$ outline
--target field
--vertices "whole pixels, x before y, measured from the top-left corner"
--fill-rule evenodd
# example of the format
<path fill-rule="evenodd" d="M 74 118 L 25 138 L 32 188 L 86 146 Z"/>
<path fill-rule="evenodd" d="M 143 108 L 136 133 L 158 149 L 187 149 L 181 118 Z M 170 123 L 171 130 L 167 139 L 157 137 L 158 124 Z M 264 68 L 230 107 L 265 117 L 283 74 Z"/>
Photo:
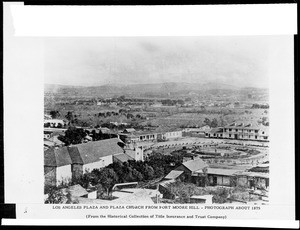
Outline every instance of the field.
<path fill-rule="evenodd" d="M 151 125 L 157 125 L 174 126 L 178 127 L 182 126 L 191 127 L 200 127 L 204 125 L 205 117 L 212 121 L 215 117 L 218 121 L 218 125 L 222 125 L 230 123 L 236 121 L 250 121 L 254 122 L 261 121 L 263 117 L 268 117 L 268 112 L 266 113 L 264 109 L 253 109 L 249 110 L 245 109 L 232 109 L 233 111 L 232 113 L 224 115 L 224 114 L 208 112 L 206 113 L 179 113 L 164 117 L 159 117 L 146 122 L 151 123 Z M 249 111 L 251 112 L 244 112 Z"/>

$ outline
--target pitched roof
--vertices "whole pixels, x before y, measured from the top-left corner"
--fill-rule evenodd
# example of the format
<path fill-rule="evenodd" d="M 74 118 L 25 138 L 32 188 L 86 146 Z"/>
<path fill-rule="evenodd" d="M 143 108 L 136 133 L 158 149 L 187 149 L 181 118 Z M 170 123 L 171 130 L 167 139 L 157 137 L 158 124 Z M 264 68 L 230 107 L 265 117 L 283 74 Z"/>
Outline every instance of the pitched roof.
<path fill-rule="evenodd" d="M 208 166 L 202 159 L 198 158 L 199 159 L 191 160 L 187 161 L 182 164 L 188 169 L 193 172 L 204 168 Z"/>
<path fill-rule="evenodd" d="M 184 171 L 172 170 L 169 174 L 165 176 L 165 179 L 175 179 L 179 177 L 183 172 Z"/>
<path fill-rule="evenodd" d="M 88 194 L 87 190 L 82 187 L 81 185 L 77 184 L 72 186 L 71 186 L 67 188 L 62 189 L 62 192 L 65 194 L 69 191 L 71 195 L 71 196 L 80 197 Z"/>
<path fill-rule="evenodd" d="M 266 126 L 260 125 L 256 123 L 247 122 L 243 121 L 244 122 L 236 122 L 229 124 L 223 127 L 226 128 L 232 128 L 253 129 L 264 129 L 265 127 Z"/>
<path fill-rule="evenodd" d="M 137 131 L 133 128 L 128 128 L 123 131 L 125 134 L 125 132 L 130 133 Z"/>
<path fill-rule="evenodd" d="M 254 177 L 265 178 L 269 178 L 269 173 L 255 172 L 238 172 L 234 174 L 240 176 Z"/>
<path fill-rule="evenodd" d="M 139 189 L 139 191 L 129 194 L 128 196 L 122 197 L 118 199 L 112 201 L 111 203 L 124 204 L 154 204 L 153 200 L 150 197 L 147 191 L 144 190 L 140 191 Z"/>
<path fill-rule="evenodd" d="M 124 153 L 121 154 L 113 155 L 113 159 L 114 158 L 123 163 L 123 162 L 127 162 L 129 160 L 135 160 L 133 158 L 128 155 Z"/>
<path fill-rule="evenodd" d="M 62 147 L 60 148 L 51 148 L 44 151 L 44 165 L 47 166 L 51 166 L 58 167 L 66 165 L 72 164 L 72 163 L 67 147 Z"/>
<path fill-rule="evenodd" d="M 84 164 L 84 163 L 81 157 L 77 147 L 75 146 L 71 146 L 69 147 L 68 148 L 69 154 L 73 164 Z"/>
<path fill-rule="evenodd" d="M 230 176 L 234 175 L 236 173 L 242 171 L 240 170 L 231 169 L 215 168 L 208 168 L 206 173 L 209 174 L 219 175 Z"/>
<path fill-rule="evenodd" d="M 117 144 L 119 143 L 123 143 L 120 139 L 116 138 L 111 138 L 113 139 L 108 139 L 80 144 L 69 147 L 74 151 L 70 151 L 70 155 L 72 159 L 76 160 L 77 162 L 81 162 L 80 159 L 81 158 L 83 164 L 86 164 L 95 162 L 99 161 L 99 158 L 111 155 L 120 154 L 118 153 L 123 153 L 123 149 Z M 71 148 L 77 148 L 77 151 L 73 149 Z"/>
<path fill-rule="evenodd" d="M 223 132 L 223 128 L 217 127 L 219 128 L 213 128 L 207 131 L 207 133 L 222 133 Z"/>

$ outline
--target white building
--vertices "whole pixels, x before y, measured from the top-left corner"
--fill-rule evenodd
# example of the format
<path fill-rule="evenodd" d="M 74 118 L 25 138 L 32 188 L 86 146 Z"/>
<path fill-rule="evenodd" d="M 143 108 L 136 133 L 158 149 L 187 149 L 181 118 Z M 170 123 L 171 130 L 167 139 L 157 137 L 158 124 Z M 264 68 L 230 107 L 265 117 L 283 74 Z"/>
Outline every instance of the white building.
<path fill-rule="evenodd" d="M 117 138 L 109 139 L 91 142 L 65 147 L 60 147 L 50 148 L 44 151 L 44 168 L 45 182 L 46 184 L 57 185 L 70 182 L 72 179 L 80 176 L 86 171 L 91 171 L 94 169 L 99 169 L 109 165 L 109 164 L 113 163 L 113 155 L 116 155 L 124 153 L 123 147 L 121 147 L 124 143 Z"/>
<path fill-rule="evenodd" d="M 65 124 L 65 122 L 63 120 L 59 119 L 45 119 L 44 121 L 44 125 L 49 125 L 49 127 L 59 127 L 59 126 L 63 127 Z"/>
<path fill-rule="evenodd" d="M 44 151 L 44 170 L 45 184 L 54 185 L 58 186 L 62 183 L 67 183 L 71 181 L 72 177 L 72 163 L 67 147 L 63 147 L 59 148 L 58 147 L 56 148 L 51 148 Z"/>

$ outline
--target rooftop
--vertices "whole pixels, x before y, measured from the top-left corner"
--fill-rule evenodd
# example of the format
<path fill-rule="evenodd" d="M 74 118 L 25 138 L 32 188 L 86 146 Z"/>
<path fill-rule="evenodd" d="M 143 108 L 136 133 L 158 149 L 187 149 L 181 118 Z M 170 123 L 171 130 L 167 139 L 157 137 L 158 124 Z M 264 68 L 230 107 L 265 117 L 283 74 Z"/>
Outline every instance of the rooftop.
<path fill-rule="evenodd" d="M 206 167 L 208 167 L 208 166 L 202 159 L 198 158 L 199 159 L 190 160 L 183 163 L 184 166 L 191 171 L 194 172 L 198 170 L 200 170 Z"/>
<path fill-rule="evenodd" d="M 165 179 L 175 179 L 179 177 L 183 172 L 184 171 L 172 170 L 169 174 L 165 176 Z"/>
<path fill-rule="evenodd" d="M 113 159 L 114 158 L 123 163 L 124 162 L 126 162 L 130 160 L 134 160 L 135 159 L 130 156 L 124 153 L 120 153 L 122 154 L 113 155 Z"/>
<path fill-rule="evenodd" d="M 234 174 L 240 176 L 254 177 L 265 178 L 269 178 L 269 173 L 255 172 L 238 172 Z"/>
<path fill-rule="evenodd" d="M 221 175 L 228 176 L 232 176 L 236 173 L 242 171 L 240 170 L 231 169 L 215 168 L 208 168 L 206 173 L 208 174 Z"/>
<path fill-rule="evenodd" d="M 224 126 L 224 128 L 229 128 L 246 129 L 255 129 L 259 130 L 260 129 L 267 130 L 268 128 L 267 126 L 256 124 L 258 123 L 244 122 L 236 122 L 232 123 L 228 125 Z"/>
<path fill-rule="evenodd" d="M 70 155 L 72 159 L 73 163 L 81 163 L 86 164 L 98 161 L 101 157 L 123 153 L 123 149 L 117 144 L 119 143 L 123 143 L 120 139 L 116 138 L 110 138 L 112 139 L 107 139 L 103 140 L 90 142 L 82 144 L 74 145 L 70 147 L 69 146 L 70 151 Z"/>
<path fill-rule="evenodd" d="M 72 163 L 67 147 L 61 147 L 59 148 L 50 148 L 45 151 L 44 152 L 44 165 L 47 166 L 59 167 L 62 166 L 72 164 Z"/>
<path fill-rule="evenodd" d="M 119 146 L 119 143 L 123 143 L 120 139 L 116 138 L 111 138 L 113 139 L 109 139 L 91 142 L 76 145 L 52 148 L 48 149 L 44 152 L 44 166 L 51 166 L 58 167 L 74 163 L 81 164 L 86 164 L 95 162 L 99 161 L 99 158 L 111 155 L 120 154 L 124 152 L 122 147 Z"/>

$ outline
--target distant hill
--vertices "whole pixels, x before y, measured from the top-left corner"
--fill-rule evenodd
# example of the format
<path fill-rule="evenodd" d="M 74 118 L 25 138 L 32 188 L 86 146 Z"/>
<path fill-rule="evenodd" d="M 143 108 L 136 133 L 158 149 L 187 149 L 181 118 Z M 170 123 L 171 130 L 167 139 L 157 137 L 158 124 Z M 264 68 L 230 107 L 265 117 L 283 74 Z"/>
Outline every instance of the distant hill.
<path fill-rule="evenodd" d="M 110 94 L 139 94 L 144 93 L 161 94 L 179 92 L 199 91 L 216 90 L 239 90 L 240 88 L 235 86 L 219 83 L 213 83 L 213 82 L 201 84 L 170 82 L 165 83 L 141 84 L 119 85 L 121 84 L 110 84 L 99 86 L 73 86 L 65 85 L 45 84 L 45 92 L 59 93 L 72 93 L 84 95 L 94 95 L 96 96 Z"/>

